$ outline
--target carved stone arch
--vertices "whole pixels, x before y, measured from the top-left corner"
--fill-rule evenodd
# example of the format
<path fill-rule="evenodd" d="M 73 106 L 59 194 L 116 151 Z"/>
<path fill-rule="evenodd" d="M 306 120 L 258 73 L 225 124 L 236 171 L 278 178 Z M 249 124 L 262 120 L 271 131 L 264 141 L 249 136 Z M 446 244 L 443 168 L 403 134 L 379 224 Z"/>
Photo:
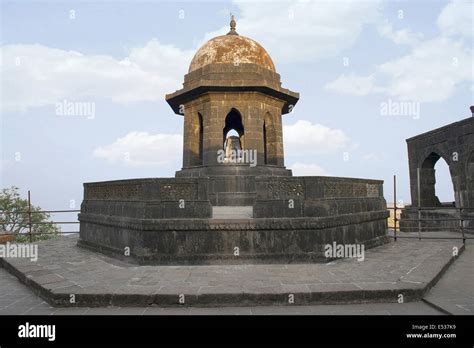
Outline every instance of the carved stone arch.
<path fill-rule="evenodd" d="M 226 141 L 228 133 L 232 130 L 234 130 L 237 132 L 240 142 L 240 146 L 243 150 L 245 147 L 245 133 L 242 115 L 240 111 L 236 108 L 231 108 L 227 114 L 224 121 L 223 134 L 223 139 L 222 146 L 225 150 Z"/>
<path fill-rule="evenodd" d="M 453 186 L 453 191 L 455 191 L 454 187 L 454 183 L 452 179 L 452 171 L 450 158 L 443 154 L 440 155 L 438 151 L 432 151 L 428 154 L 421 158 L 419 166 L 420 172 L 420 190 L 421 206 L 426 207 L 436 207 L 442 205 L 439 199 L 436 195 L 435 189 L 436 179 L 435 166 L 437 162 L 441 159 L 445 161 L 449 168 L 451 179 Z"/>

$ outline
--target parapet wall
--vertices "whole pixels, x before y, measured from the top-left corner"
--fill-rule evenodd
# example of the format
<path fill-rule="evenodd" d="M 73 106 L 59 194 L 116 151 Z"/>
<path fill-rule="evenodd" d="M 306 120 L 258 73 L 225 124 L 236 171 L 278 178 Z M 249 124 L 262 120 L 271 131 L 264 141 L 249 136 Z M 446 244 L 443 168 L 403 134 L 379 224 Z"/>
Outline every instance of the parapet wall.
<path fill-rule="evenodd" d="M 382 187 L 382 181 L 358 179 L 321 177 L 248 177 L 252 184 L 243 182 L 244 177 L 221 176 L 217 179 L 207 177 L 185 178 L 143 179 L 90 183 L 84 184 L 84 199 L 79 217 L 80 223 L 80 238 L 78 245 L 144 264 L 199 264 L 281 262 L 310 262 L 327 261 L 324 252 L 325 245 L 335 242 L 339 244 L 362 244 L 369 248 L 387 242 L 387 213 Z M 254 192 L 246 197 L 253 206 L 254 218 L 229 220 L 212 218 L 212 201 L 229 189 L 229 199 L 236 200 L 240 189 L 251 189 L 254 184 Z M 123 255 L 127 249 L 130 255 Z"/>
<path fill-rule="evenodd" d="M 156 178 L 151 179 L 138 179 L 88 183 L 84 183 L 84 200 L 81 206 L 81 215 L 89 213 L 103 215 L 147 219 L 197 218 L 207 218 L 212 216 L 212 207 L 208 197 L 208 190 L 209 182 L 208 178 Z"/>
<path fill-rule="evenodd" d="M 383 197 L 383 181 L 375 180 L 329 177 L 274 177 L 272 178 L 256 178 L 256 201 L 254 207 L 254 217 L 324 217 L 345 214 L 351 214 L 363 212 L 386 211 L 386 203 Z"/>

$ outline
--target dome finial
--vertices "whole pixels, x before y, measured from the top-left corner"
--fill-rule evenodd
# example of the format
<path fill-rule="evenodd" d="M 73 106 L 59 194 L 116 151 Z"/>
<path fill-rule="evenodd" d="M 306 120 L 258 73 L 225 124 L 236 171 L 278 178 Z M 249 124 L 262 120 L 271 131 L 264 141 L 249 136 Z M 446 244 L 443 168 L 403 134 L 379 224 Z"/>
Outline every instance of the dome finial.
<path fill-rule="evenodd" d="M 231 17 L 230 24 L 230 31 L 226 34 L 229 35 L 238 35 L 238 33 L 236 31 L 236 22 L 234 18 L 234 16 L 231 12 L 230 17 Z"/>

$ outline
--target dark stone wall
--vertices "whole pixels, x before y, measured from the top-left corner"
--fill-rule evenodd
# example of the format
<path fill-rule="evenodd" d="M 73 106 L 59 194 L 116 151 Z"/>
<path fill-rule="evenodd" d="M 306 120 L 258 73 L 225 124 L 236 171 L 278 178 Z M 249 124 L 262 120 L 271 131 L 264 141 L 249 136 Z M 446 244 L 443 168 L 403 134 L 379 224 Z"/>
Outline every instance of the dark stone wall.
<path fill-rule="evenodd" d="M 417 207 L 418 203 L 417 170 L 420 167 L 420 185 L 421 207 L 440 207 L 442 202 L 435 196 L 434 186 L 435 182 L 435 175 L 434 166 L 439 159 L 443 158 L 448 165 L 450 170 L 455 197 L 455 207 L 474 208 L 474 116 L 411 138 L 407 140 L 409 163 L 410 186 L 412 207 Z"/>
<path fill-rule="evenodd" d="M 387 242 L 387 212 L 382 190 L 382 181 L 357 179 L 322 177 L 273 177 L 232 176 L 150 179 L 126 180 L 84 184 L 84 199 L 79 217 L 80 223 L 80 238 L 79 245 L 122 257 L 125 249 L 130 248 L 132 259 L 141 263 L 176 264 L 270 262 L 309 262 L 326 260 L 323 254 L 324 245 L 332 242 L 364 244 L 367 248 Z M 212 219 L 212 206 L 227 199 L 231 202 L 240 201 L 254 206 L 254 219 L 226 220 Z M 288 208 L 288 199 L 294 199 L 294 208 Z M 239 248 L 239 258 L 233 254 L 235 246 Z M 184 200 L 185 208 L 179 208 L 180 199 Z"/>
<path fill-rule="evenodd" d="M 145 221 L 137 219 L 125 219 L 118 217 L 110 217 L 106 219 L 91 215 L 86 215 L 81 218 L 81 238 L 78 245 L 144 264 L 224 264 L 310 262 L 329 261 L 324 255 L 324 245 L 333 243 L 364 244 L 367 249 L 387 242 L 386 227 L 386 212 L 372 212 L 374 213 L 351 214 L 315 219 L 252 219 L 236 222 L 202 219 Z M 130 248 L 131 257 L 124 257 L 124 247 Z M 240 255 L 235 255 L 236 246 Z"/>
<path fill-rule="evenodd" d="M 402 231 L 418 231 L 418 207 L 421 208 L 421 221 L 420 225 L 422 231 L 437 231 L 441 230 L 460 231 L 460 217 L 464 218 L 463 227 L 466 233 L 474 233 L 474 117 L 465 119 L 411 138 L 407 140 L 409 163 L 410 187 L 412 204 L 404 209 L 401 216 L 400 227 Z M 436 180 L 434 166 L 441 157 L 448 164 L 451 176 L 454 194 L 454 202 L 441 202 L 435 193 L 435 186 Z M 418 194 L 418 167 L 420 175 L 420 191 Z M 453 208 L 463 208 L 462 212 Z"/>
<path fill-rule="evenodd" d="M 383 194 L 383 181 L 374 180 L 328 177 L 273 177 L 269 178 L 256 178 L 256 201 L 254 207 L 254 217 L 316 217 L 375 211 L 386 211 L 386 204 Z"/>
<path fill-rule="evenodd" d="M 89 183 L 84 183 L 84 199 L 81 206 L 81 214 L 89 213 L 107 216 L 118 216 L 143 219 L 158 218 L 164 219 L 173 218 L 204 218 L 212 216 L 212 207 L 208 198 L 209 182 L 207 178 L 162 178 L 158 179 L 139 179 Z"/>

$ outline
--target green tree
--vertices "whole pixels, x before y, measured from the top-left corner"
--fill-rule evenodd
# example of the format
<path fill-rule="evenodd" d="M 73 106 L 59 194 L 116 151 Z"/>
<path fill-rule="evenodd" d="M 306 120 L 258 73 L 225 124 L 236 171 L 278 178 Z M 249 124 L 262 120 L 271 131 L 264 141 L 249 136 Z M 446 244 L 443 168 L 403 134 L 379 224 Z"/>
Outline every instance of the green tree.
<path fill-rule="evenodd" d="M 28 205 L 28 200 L 21 198 L 17 187 L 12 186 L 11 188 L 5 188 L 0 191 L 0 230 L 15 234 L 15 242 L 29 242 L 29 228 Z M 51 221 L 50 214 L 41 212 L 41 207 L 31 205 L 31 211 L 32 231 L 33 241 L 43 240 L 53 238 L 59 235 L 61 229 L 56 225 L 46 223 Z"/>

